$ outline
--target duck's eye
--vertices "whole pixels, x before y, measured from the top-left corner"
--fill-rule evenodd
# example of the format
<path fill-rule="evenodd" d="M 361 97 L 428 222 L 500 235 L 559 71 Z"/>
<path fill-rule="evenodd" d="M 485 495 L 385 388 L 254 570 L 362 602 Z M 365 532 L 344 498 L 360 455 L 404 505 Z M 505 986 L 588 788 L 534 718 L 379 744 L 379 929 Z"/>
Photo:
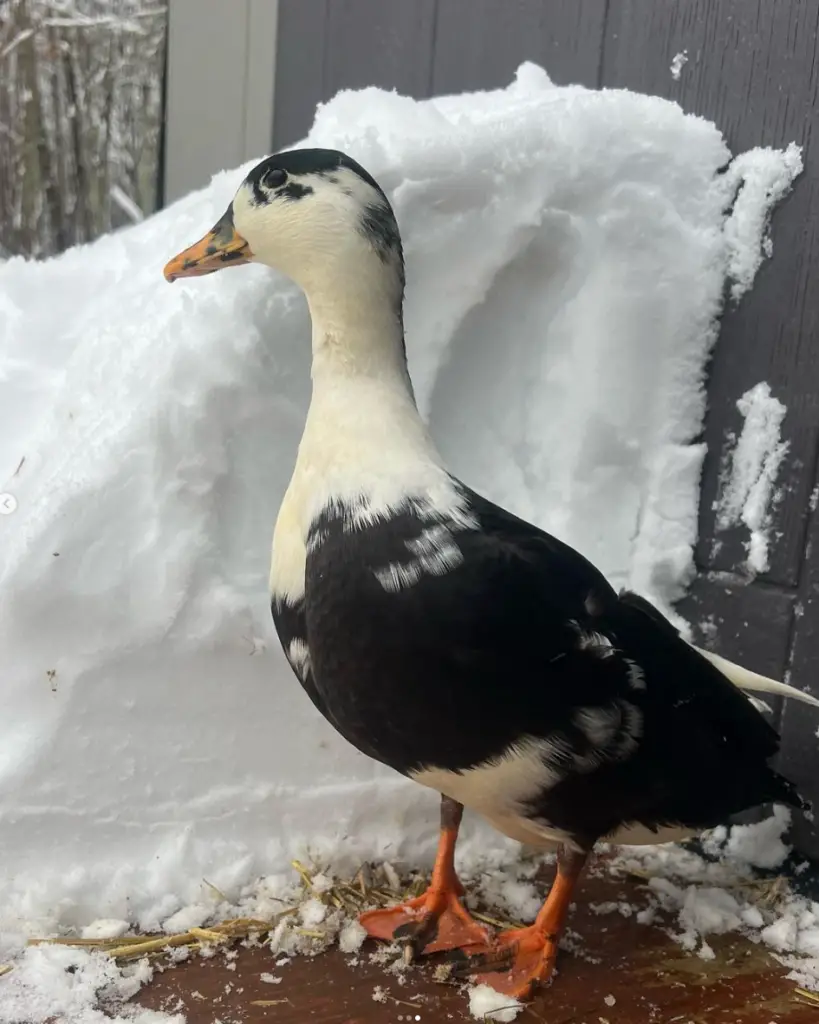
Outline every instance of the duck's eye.
<path fill-rule="evenodd" d="M 287 174 L 282 168 L 272 168 L 266 172 L 262 178 L 262 184 L 269 189 L 273 189 L 281 187 L 287 181 Z"/>

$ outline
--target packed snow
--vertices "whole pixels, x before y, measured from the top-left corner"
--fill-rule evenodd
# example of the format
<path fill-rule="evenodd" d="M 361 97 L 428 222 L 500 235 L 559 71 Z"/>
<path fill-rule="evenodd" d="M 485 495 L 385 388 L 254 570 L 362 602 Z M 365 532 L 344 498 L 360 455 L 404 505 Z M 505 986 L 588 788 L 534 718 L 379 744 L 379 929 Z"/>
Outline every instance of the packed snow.
<path fill-rule="evenodd" d="M 675 81 L 679 80 L 684 66 L 689 61 L 687 50 L 683 50 L 675 55 L 670 66 L 670 70 L 672 77 Z"/>
<path fill-rule="evenodd" d="M 295 681 L 274 637 L 265 587 L 272 522 L 291 469 L 309 394 L 307 311 L 294 286 L 258 266 L 167 286 L 161 267 L 221 216 L 249 163 L 133 227 L 38 265 L 14 258 L 0 265 L 0 490 L 13 496 L 17 510 L 0 518 L 0 639 L 4 715 L 0 728 L 0 960 L 14 955 L 25 936 L 124 920 L 145 930 L 189 926 L 221 908 L 219 893 L 241 903 L 252 880 L 281 870 L 306 846 L 340 871 L 368 857 L 428 862 L 437 834 L 436 800 L 352 751 L 317 714 Z M 700 469 L 705 362 L 714 342 L 725 280 L 741 295 L 770 247 L 766 234 L 770 209 L 800 171 L 799 149 L 751 151 L 733 160 L 717 127 L 667 101 L 626 92 L 554 86 L 540 68 L 526 63 L 506 90 L 419 101 L 374 89 L 340 93 L 319 111 L 306 144 L 342 147 L 376 175 L 395 205 L 407 253 L 407 343 L 419 403 L 453 470 L 489 496 L 576 545 L 618 585 L 629 584 L 668 609 L 692 577 Z M 95 990 L 109 985 L 117 995 L 141 980 L 87 952 L 35 947 L 0 982 L 0 1022 L 11 1022 L 25 1003 L 28 1021 L 94 1022 Z M 470 822 L 460 848 L 467 861 L 489 851 L 508 861 L 512 845 Z M 516 891 L 530 913 L 535 898 L 526 885 Z M 278 952 L 295 952 L 283 928 Z"/>
<path fill-rule="evenodd" d="M 784 151 L 756 148 L 737 156 L 726 172 L 728 189 L 743 183 L 737 195 L 731 215 L 727 220 L 724 228 L 728 251 L 728 277 L 732 280 L 731 297 L 737 302 L 751 286 L 764 258 L 769 257 L 773 250 L 772 240 L 768 232 L 770 214 L 775 205 L 790 191 L 793 181 L 803 170 L 802 149 L 792 142 Z"/>
<path fill-rule="evenodd" d="M 5 1024 L 29 1024 L 58 1020 L 63 1024 L 107 1024 L 111 1015 L 98 1008 L 99 1000 L 113 1008 L 136 994 L 153 973 L 147 962 L 143 961 L 131 968 L 122 971 L 106 954 L 61 946 L 39 946 L 28 950 L 10 975 L 0 979 L 0 1020 Z M 120 1006 L 121 1020 L 134 1024 L 184 1024 L 184 1017 L 142 1009 L 137 1006 Z"/>
<path fill-rule="evenodd" d="M 737 402 L 737 407 L 744 420 L 742 431 L 731 454 L 730 471 L 723 483 L 717 506 L 717 528 L 722 530 L 743 524 L 749 531 L 747 546 L 747 567 L 753 573 L 765 573 L 769 567 L 771 508 L 775 495 L 774 485 L 789 446 L 781 438 L 781 426 L 787 411 L 785 406 L 773 395 L 768 384 L 762 382 L 746 392 Z"/>
<path fill-rule="evenodd" d="M 525 1008 L 517 999 L 499 993 L 486 984 L 482 984 L 471 987 L 469 997 L 469 1009 L 472 1016 L 478 1020 L 487 1021 L 510 1022 Z"/>

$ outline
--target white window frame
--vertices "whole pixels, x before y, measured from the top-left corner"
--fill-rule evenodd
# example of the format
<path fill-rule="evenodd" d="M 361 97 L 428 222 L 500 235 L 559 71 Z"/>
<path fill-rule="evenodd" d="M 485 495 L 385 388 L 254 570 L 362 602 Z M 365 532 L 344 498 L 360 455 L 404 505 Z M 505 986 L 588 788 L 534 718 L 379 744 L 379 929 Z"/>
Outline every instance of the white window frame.
<path fill-rule="evenodd" d="M 206 185 L 214 173 L 268 154 L 272 147 L 278 0 L 169 0 L 169 11 L 164 160 L 164 200 L 166 204 L 192 190 Z"/>

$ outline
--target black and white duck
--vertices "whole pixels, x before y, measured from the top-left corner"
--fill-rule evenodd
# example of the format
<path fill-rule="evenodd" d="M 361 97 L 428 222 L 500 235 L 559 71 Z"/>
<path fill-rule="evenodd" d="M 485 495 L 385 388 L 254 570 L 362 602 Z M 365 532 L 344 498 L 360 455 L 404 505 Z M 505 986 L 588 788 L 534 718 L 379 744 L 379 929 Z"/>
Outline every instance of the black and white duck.
<path fill-rule="evenodd" d="M 224 215 L 205 237 L 166 264 L 168 281 L 255 261 L 275 268 L 295 281 L 306 294 L 312 321 L 312 398 L 294 470 L 275 525 L 270 581 L 273 618 L 284 652 L 310 699 L 342 736 L 364 753 L 442 795 L 440 844 L 428 891 L 405 904 L 364 914 L 361 921 L 373 937 L 403 940 L 410 954 L 452 949 L 459 974 L 475 974 L 498 990 L 520 997 L 550 977 L 575 884 L 596 841 L 660 842 L 712 828 L 737 812 L 772 801 L 803 807 L 793 785 L 770 767 L 780 739 L 742 690 L 777 693 L 819 705 L 809 696 L 693 647 L 650 603 L 631 592 L 617 593 L 593 565 L 569 546 L 480 496 L 448 471 L 416 408 L 405 355 L 403 324 L 404 264 L 399 230 L 387 196 L 367 171 L 340 151 L 303 149 L 272 155 L 249 172 Z M 556 881 L 533 925 L 493 936 L 464 907 L 453 856 L 464 805 L 516 840 L 559 850 Z"/>

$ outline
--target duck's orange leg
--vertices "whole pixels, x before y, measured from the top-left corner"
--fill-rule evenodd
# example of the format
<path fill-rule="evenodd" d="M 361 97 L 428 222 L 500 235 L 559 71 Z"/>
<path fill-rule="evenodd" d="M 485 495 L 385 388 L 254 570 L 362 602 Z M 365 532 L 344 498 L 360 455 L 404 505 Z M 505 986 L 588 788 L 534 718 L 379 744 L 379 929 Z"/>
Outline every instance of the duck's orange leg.
<path fill-rule="evenodd" d="M 463 810 L 462 804 L 442 796 L 441 811 L 441 833 L 430 885 L 423 895 L 395 906 L 363 913 L 358 919 L 370 936 L 380 939 L 405 942 L 405 951 L 409 957 L 443 950 L 485 948 L 490 940 L 491 932 L 472 918 L 461 902 L 464 890 L 457 876 L 454 865 L 454 853 Z"/>
<path fill-rule="evenodd" d="M 564 930 L 572 895 L 589 854 L 563 847 L 559 851 L 557 872 L 555 881 L 544 905 L 532 926 L 508 930 L 500 934 L 494 944 L 486 950 L 455 960 L 456 966 L 453 973 L 457 976 L 468 976 L 479 983 L 484 983 L 501 993 L 519 999 L 528 999 L 535 984 L 548 982 L 553 974 L 560 938 Z"/>

